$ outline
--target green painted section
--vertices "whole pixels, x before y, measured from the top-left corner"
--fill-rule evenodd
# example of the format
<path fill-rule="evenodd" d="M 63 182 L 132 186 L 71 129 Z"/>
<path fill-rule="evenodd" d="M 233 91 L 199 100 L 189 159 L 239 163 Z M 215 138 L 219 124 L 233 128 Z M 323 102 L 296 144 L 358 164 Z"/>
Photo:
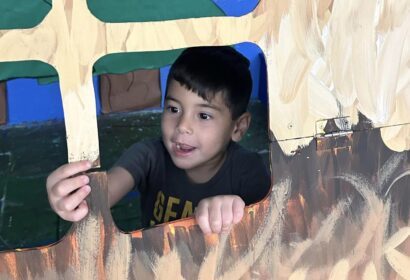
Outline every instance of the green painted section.
<path fill-rule="evenodd" d="M 118 53 L 105 56 L 96 61 L 94 65 L 94 72 L 99 74 L 110 73 L 118 73 L 116 74 L 125 73 L 139 69 L 157 69 L 163 67 L 163 66 L 172 64 L 179 55 L 184 49 L 178 49 L 179 50 L 149 52 Z"/>
<path fill-rule="evenodd" d="M 156 21 L 180 19 L 219 16 L 223 16 L 224 14 L 221 9 L 210 0 L 170 0 L 164 1 L 142 0 L 87 0 L 88 7 L 94 16 L 105 22 L 139 22 Z"/>
<path fill-rule="evenodd" d="M 40 83 L 45 83 L 52 82 L 58 80 L 58 75 L 56 69 L 50 65 L 46 63 L 39 61 L 17 61 L 15 62 L 0 62 L 0 81 L 1 81 L 13 78 L 31 78 L 42 77 L 38 79 Z"/>
<path fill-rule="evenodd" d="M 61 238 L 68 230 L 70 223 L 63 221 L 56 216 L 49 206 L 45 186 L 45 181 L 48 174 L 58 166 L 67 162 L 67 152 L 64 125 L 61 121 L 38 125 L 34 124 L 29 127 L 18 126 L 0 128 L 0 250 L 28 247 L 53 243 Z M 128 147 L 133 143 L 143 139 L 160 135 L 160 112 L 150 112 L 103 115 L 98 118 L 102 170 L 108 170 L 124 149 Z M 257 151 L 262 155 L 267 164 L 269 164 L 267 120 L 266 107 L 260 103 L 252 103 L 250 109 L 253 118 L 249 131 L 240 143 L 252 150 Z M 126 232 L 139 228 L 140 222 L 139 199 L 134 195 L 128 195 L 112 209 L 114 219 L 118 227 Z"/>
<path fill-rule="evenodd" d="M 37 25 L 41 22 L 51 9 L 51 0 L 18 0 L 20 1 L 12 0 L 0 0 L 0 29 L 20 29 L 31 28 Z"/>

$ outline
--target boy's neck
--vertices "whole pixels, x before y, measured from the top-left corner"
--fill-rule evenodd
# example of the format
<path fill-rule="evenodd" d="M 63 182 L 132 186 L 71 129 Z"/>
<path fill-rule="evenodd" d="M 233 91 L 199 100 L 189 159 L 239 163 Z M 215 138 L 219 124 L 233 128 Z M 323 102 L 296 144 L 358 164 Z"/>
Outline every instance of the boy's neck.
<path fill-rule="evenodd" d="M 206 183 L 207 182 L 213 178 L 217 173 L 225 161 L 227 155 L 227 151 L 225 151 L 221 154 L 217 155 L 207 163 L 202 166 L 197 167 L 189 170 L 185 170 L 186 173 L 191 182 L 198 184 Z"/>

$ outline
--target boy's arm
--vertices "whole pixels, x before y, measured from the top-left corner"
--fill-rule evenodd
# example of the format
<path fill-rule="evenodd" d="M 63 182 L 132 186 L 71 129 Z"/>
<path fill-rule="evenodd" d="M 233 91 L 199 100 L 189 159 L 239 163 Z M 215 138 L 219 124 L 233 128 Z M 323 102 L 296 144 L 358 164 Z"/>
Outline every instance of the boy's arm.
<path fill-rule="evenodd" d="M 117 166 L 110 169 L 107 174 L 108 176 L 108 197 L 110 208 L 114 205 L 123 197 L 130 191 L 131 191 L 134 186 L 134 180 L 131 174 L 125 169 Z"/>
<path fill-rule="evenodd" d="M 244 212 L 245 203 L 239 196 L 235 195 L 219 195 L 203 199 L 200 201 L 195 211 L 195 217 L 198 224 L 204 234 L 215 233 L 228 233 L 233 225 L 237 223 L 242 219 Z"/>

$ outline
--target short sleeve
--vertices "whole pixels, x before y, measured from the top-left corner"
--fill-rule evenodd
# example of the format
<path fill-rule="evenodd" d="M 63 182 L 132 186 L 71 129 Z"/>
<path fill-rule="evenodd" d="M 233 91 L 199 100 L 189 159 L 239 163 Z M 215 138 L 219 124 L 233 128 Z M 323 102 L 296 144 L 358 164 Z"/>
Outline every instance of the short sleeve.
<path fill-rule="evenodd" d="M 240 189 L 240 196 L 244 201 L 246 205 L 252 204 L 257 202 L 261 200 L 269 193 L 271 186 L 271 177 L 269 172 L 262 158 L 259 154 L 249 152 L 240 162 L 239 160 L 240 165 L 238 166 L 239 172 L 238 177 L 240 181 L 239 183 Z"/>
<path fill-rule="evenodd" d="M 134 144 L 124 152 L 115 164 L 114 167 L 121 167 L 127 170 L 133 177 L 135 184 L 134 188 L 136 188 L 139 192 L 143 193 L 146 191 L 150 174 L 152 174 L 156 160 L 161 149 L 158 141 L 152 140 L 146 140 Z"/>

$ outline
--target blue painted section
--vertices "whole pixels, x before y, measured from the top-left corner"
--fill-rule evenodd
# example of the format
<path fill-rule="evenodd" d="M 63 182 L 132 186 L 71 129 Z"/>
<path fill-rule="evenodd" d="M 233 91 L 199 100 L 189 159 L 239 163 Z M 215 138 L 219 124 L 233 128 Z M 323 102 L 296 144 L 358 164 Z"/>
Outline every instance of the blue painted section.
<path fill-rule="evenodd" d="M 226 15 L 231 16 L 241 16 L 249 13 L 254 10 L 259 1 L 255 0 L 213 0 L 214 2 Z"/>
<path fill-rule="evenodd" d="M 258 54 L 260 63 L 259 68 L 258 74 L 259 80 L 259 90 L 258 97 L 260 101 L 264 104 L 268 104 L 268 96 L 267 92 L 268 88 L 267 79 L 267 67 L 264 55 L 262 51 L 260 49 L 260 53 Z"/>
<path fill-rule="evenodd" d="M 37 79 L 15 79 L 7 82 L 8 122 L 10 124 L 17 124 L 26 122 L 45 121 L 51 119 L 63 119 L 64 115 L 63 116 L 61 97 L 58 83 L 54 83 L 49 85 L 38 85 Z"/>
<path fill-rule="evenodd" d="M 250 62 L 250 70 L 252 78 L 253 87 L 252 88 L 251 100 L 257 100 L 255 99 L 263 100 L 267 99 L 263 97 L 267 95 L 266 94 L 267 87 L 265 81 L 265 84 L 261 84 L 261 77 L 260 69 L 261 71 L 261 66 L 264 62 L 264 60 L 261 49 L 255 44 L 246 42 L 244 43 L 238 44 L 234 47 L 247 58 Z"/>
<path fill-rule="evenodd" d="M 258 99 L 265 104 L 267 104 L 267 89 L 266 68 L 266 64 L 262 52 L 258 46 L 254 44 L 250 43 L 243 43 L 236 45 L 236 49 L 249 59 L 251 63 L 250 70 L 252 75 L 253 83 L 253 87 L 251 99 Z M 259 2 L 258 0 L 212 0 L 227 16 L 242 16 L 247 14 L 253 11 Z"/>
<path fill-rule="evenodd" d="M 61 94 L 58 82 L 44 85 L 39 85 L 36 79 L 25 79 L 15 79 L 7 82 L 7 95 L 8 117 L 8 124 L 11 125 L 24 123 L 48 121 L 49 120 L 62 120 L 64 116 L 62 105 Z M 100 114 L 101 109 L 99 94 L 98 77 L 94 77 L 93 79 L 96 95 L 96 100 L 97 114 Z"/>
<path fill-rule="evenodd" d="M 161 106 L 163 107 L 164 103 L 164 101 L 166 89 L 167 80 L 169 72 L 171 65 L 163 67 L 160 70 L 160 84 L 161 88 L 162 96 Z"/>

